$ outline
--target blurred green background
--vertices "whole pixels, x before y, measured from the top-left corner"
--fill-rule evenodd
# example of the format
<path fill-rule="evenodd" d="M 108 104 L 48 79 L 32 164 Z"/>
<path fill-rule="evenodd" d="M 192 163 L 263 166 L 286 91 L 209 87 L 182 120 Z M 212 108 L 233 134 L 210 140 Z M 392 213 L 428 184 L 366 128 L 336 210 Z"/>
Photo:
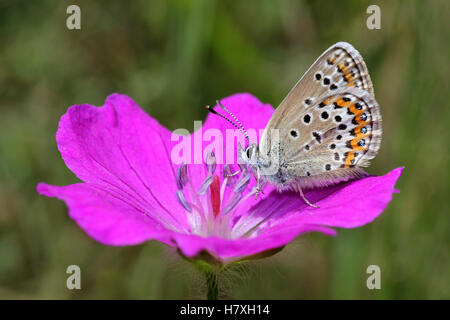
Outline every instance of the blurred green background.
<path fill-rule="evenodd" d="M 1 0 L 0 9 L 0 299 L 104 299 L 113 298 L 162 299 L 203 298 L 202 279 L 191 266 L 163 244 L 152 242 L 132 247 L 107 247 L 93 241 L 67 216 L 67 209 L 61 201 L 38 196 L 34 188 L 40 180 L 63 186 L 78 181 L 65 166 L 57 150 L 55 136 L 59 118 L 70 105 L 84 103 L 102 105 L 107 95 L 116 92 L 129 94 L 150 114 L 172 130 L 181 127 L 192 129 L 194 120 L 206 118 L 204 105 L 237 92 L 250 92 L 263 101 L 276 106 L 315 59 L 335 41 L 348 41 L 361 52 L 371 73 L 377 99 L 382 109 L 384 131 L 382 147 L 369 172 L 383 174 L 398 166 L 407 166 L 397 185 L 400 190 L 381 217 L 371 224 L 358 229 L 340 230 L 337 238 L 316 234 L 302 236 L 273 257 L 257 261 L 225 275 L 222 296 L 230 298 L 269 299 L 383 299 L 450 298 L 449 134 L 450 114 L 449 93 L 450 21 L 450 1 L 212 1 L 23 1 Z M 80 265 L 82 272 L 82 290 L 69 291 L 66 287 L 66 267 L 73 264 Z M 383 288 L 371 291 L 366 288 L 366 267 L 372 264 L 380 265 Z M 77 3 L 81 8 L 81 30 L 70 31 L 66 27 L 66 7 Z M 381 9 L 381 30 L 368 30 L 366 8 L 375 2 Z"/>

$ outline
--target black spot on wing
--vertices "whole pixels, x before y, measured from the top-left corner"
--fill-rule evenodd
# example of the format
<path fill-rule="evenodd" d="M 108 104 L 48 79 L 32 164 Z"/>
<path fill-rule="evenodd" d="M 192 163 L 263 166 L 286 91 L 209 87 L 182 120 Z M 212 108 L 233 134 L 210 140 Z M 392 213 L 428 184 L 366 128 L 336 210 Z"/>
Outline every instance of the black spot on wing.
<path fill-rule="evenodd" d="M 312 134 L 315 139 L 316 139 L 319 144 L 320 144 L 322 139 L 320 134 L 316 132 L 313 132 Z"/>

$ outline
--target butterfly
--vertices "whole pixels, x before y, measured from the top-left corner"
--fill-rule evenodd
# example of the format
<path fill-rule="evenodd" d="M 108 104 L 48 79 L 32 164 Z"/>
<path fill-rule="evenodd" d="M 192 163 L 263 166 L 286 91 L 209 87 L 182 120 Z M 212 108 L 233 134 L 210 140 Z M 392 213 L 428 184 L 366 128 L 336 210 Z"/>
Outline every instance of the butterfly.
<path fill-rule="evenodd" d="M 296 84 L 274 112 L 265 129 L 258 145 L 250 142 L 245 130 L 237 118 L 219 102 L 220 106 L 232 116 L 235 121 L 234 125 L 242 131 L 250 144 L 244 149 L 240 144 L 238 153 L 242 161 L 251 168 L 257 181 L 257 194 L 261 189 L 263 184 L 267 182 L 275 186 L 279 191 L 290 190 L 298 192 L 305 202 L 312 207 L 317 207 L 305 198 L 303 190 L 327 187 L 341 182 L 363 177 L 368 174 L 361 168 L 368 166 L 371 159 L 375 157 L 380 147 L 382 131 L 380 108 L 375 99 L 373 86 L 366 66 L 361 55 L 350 43 L 338 42 L 330 47 L 317 59 Z M 210 108 L 213 113 L 217 113 Z"/>

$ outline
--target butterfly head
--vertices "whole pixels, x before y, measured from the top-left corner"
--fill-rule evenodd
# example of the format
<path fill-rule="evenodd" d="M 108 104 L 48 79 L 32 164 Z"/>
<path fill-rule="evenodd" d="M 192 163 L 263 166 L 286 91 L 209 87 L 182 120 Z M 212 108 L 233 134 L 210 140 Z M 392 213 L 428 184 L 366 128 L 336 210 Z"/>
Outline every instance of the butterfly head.
<path fill-rule="evenodd" d="M 263 187 L 261 173 L 262 169 L 260 161 L 261 160 L 258 145 L 254 143 L 250 143 L 246 149 L 242 148 L 240 142 L 238 146 L 239 150 L 239 155 L 241 160 L 248 166 L 249 166 L 257 182 L 255 197 L 257 198 L 259 193 L 262 192 L 262 185 Z"/>
<path fill-rule="evenodd" d="M 242 148 L 241 144 L 239 142 L 239 155 L 242 161 L 246 164 L 252 167 L 254 167 L 258 166 L 259 150 L 257 145 L 253 143 L 249 144 L 249 145 L 246 149 Z"/>

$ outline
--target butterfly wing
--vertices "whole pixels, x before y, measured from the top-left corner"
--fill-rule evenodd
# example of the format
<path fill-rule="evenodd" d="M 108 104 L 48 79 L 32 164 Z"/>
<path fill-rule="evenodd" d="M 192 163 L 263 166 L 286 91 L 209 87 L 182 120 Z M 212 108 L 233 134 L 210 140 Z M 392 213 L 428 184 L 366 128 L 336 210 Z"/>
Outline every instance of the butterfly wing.
<path fill-rule="evenodd" d="M 380 110 L 376 100 L 368 92 L 355 88 L 346 90 L 342 89 L 338 92 L 320 97 L 319 102 L 303 114 L 303 118 L 289 122 L 288 126 L 294 128 L 300 127 L 298 131 L 304 132 L 295 141 L 290 137 L 288 147 L 283 149 L 283 157 L 286 161 L 286 173 L 291 177 L 305 177 L 304 181 L 307 186 L 326 186 L 353 177 L 365 174 L 360 168 L 368 166 L 371 159 L 375 157 L 380 147 L 382 131 Z M 289 146 L 293 140 L 297 143 L 297 148 Z M 309 116 L 312 118 L 306 123 L 304 119 Z"/>
<path fill-rule="evenodd" d="M 339 42 L 331 47 L 322 54 L 294 87 L 276 110 L 266 128 L 260 143 L 261 156 L 271 158 L 278 152 L 280 164 L 284 170 L 282 174 L 287 181 L 304 176 L 311 186 L 322 186 L 332 184 L 364 173 L 359 167 L 367 166 L 378 150 L 381 140 L 381 117 L 378 105 L 373 95 L 373 87 L 365 64 L 360 54 L 348 43 Z M 277 141 L 273 140 L 271 133 L 273 128 L 279 133 Z"/>
<path fill-rule="evenodd" d="M 282 121 L 289 117 L 295 117 L 299 111 L 311 106 L 316 102 L 318 97 L 329 91 L 331 92 L 343 88 L 349 88 L 354 87 L 359 88 L 368 92 L 374 96 L 373 86 L 367 68 L 361 55 L 351 44 L 344 42 L 338 42 L 326 50 L 312 65 L 291 90 L 275 111 L 266 128 L 279 128 Z"/>

